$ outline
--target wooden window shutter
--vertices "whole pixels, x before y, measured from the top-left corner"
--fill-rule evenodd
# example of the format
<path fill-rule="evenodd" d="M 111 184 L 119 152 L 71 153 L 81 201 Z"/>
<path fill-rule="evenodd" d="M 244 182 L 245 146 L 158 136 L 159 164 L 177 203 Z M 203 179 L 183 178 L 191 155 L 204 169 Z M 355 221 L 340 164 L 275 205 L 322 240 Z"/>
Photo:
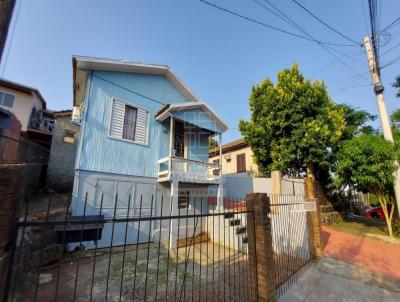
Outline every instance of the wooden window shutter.
<path fill-rule="evenodd" d="M 121 139 L 125 139 L 142 144 L 148 144 L 149 120 L 149 112 L 144 109 L 136 107 L 133 105 L 128 105 L 121 101 L 117 100 L 113 100 L 109 135 L 114 138 Z M 127 107 L 131 108 L 132 114 L 127 114 Z M 128 117 L 131 121 L 125 121 Z M 131 125 L 130 123 L 135 123 L 135 125 Z"/>
<path fill-rule="evenodd" d="M 215 168 L 217 169 L 213 169 L 213 175 L 217 175 L 216 176 L 220 175 L 220 171 L 219 170 L 221 169 Z M 213 164 L 218 164 L 216 165 L 220 164 L 219 159 L 215 159 L 214 161 L 213 159 Z"/>
<path fill-rule="evenodd" d="M 241 153 L 243 154 L 239 154 L 236 156 L 237 168 L 237 173 L 246 172 L 246 168 L 245 153 Z"/>
<path fill-rule="evenodd" d="M 124 125 L 125 111 L 125 105 L 124 103 L 117 100 L 113 100 L 112 107 L 111 121 L 110 130 L 110 136 L 116 138 L 121 139 L 123 134 Z"/>
<path fill-rule="evenodd" d="M 142 144 L 147 144 L 148 132 L 149 124 L 148 126 L 149 121 L 147 120 L 149 120 L 148 115 L 149 117 L 148 111 L 145 110 L 141 108 L 138 108 L 137 115 L 137 121 L 136 130 L 135 141 Z"/>

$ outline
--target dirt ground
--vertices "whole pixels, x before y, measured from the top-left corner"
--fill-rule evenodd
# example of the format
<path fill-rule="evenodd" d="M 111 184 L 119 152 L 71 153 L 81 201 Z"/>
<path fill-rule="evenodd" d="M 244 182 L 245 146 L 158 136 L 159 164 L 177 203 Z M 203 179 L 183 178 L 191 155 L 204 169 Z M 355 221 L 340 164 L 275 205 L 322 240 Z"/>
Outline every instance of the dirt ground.
<path fill-rule="evenodd" d="M 249 301 L 249 295 L 248 286 L 251 282 L 248 270 L 247 255 L 209 242 L 204 242 L 188 247 L 180 247 L 176 256 L 176 250 L 170 250 L 168 258 L 168 249 L 158 247 L 158 243 L 135 245 L 125 247 L 113 247 L 111 253 L 109 248 L 98 250 L 95 257 L 93 251 L 82 251 L 68 256 L 61 265 L 55 265 L 44 268 L 38 273 L 25 274 L 18 279 L 15 293 L 14 301 L 128 301 L 207 301 L 221 300 L 234 301 Z"/>

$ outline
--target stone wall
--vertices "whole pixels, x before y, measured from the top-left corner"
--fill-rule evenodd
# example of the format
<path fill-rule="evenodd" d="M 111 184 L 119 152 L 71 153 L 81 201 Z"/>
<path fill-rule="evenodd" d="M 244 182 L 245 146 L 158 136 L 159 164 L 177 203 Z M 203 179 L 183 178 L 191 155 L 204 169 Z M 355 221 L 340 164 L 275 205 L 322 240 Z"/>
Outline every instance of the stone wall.
<path fill-rule="evenodd" d="M 68 113 L 55 113 L 55 127 L 54 129 L 47 176 L 47 186 L 58 192 L 65 192 L 72 191 L 74 176 L 74 169 L 80 126 L 71 122 L 71 112 Z"/>

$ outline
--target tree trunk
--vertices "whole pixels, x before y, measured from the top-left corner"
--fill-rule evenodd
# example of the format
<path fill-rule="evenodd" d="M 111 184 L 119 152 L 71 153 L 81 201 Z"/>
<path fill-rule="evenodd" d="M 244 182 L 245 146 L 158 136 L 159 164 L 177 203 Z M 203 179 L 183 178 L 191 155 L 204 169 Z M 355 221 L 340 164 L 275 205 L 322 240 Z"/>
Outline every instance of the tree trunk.
<path fill-rule="evenodd" d="M 309 162 L 307 162 L 306 166 L 307 172 L 307 176 L 312 178 L 313 180 L 315 179 L 314 170 L 313 163 Z"/>
<path fill-rule="evenodd" d="M 392 215 L 388 213 L 387 202 L 382 200 L 383 199 L 386 197 L 378 197 L 378 199 L 382 208 L 387 226 L 388 235 L 391 237 L 393 237 L 392 220 L 393 215 Z M 393 208 L 392 209 L 393 211 Z"/>

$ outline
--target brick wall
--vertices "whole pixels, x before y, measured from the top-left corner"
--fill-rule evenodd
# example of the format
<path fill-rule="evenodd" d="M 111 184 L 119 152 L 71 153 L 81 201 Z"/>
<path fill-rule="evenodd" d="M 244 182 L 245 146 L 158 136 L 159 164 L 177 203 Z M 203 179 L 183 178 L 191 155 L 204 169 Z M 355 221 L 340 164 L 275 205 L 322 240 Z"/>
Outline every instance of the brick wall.
<path fill-rule="evenodd" d="M 53 134 L 52 144 L 50 152 L 50 156 L 47 177 L 47 185 L 51 188 L 58 192 L 67 192 L 72 190 L 74 175 L 74 170 L 77 146 L 79 135 L 79 125 L 71 122 L 71 114 L 55 115 L 55 116 L 55 126 Z M 65 136 L 69 133 L 70 134 L 74 133 L 73 138 Z"/>

